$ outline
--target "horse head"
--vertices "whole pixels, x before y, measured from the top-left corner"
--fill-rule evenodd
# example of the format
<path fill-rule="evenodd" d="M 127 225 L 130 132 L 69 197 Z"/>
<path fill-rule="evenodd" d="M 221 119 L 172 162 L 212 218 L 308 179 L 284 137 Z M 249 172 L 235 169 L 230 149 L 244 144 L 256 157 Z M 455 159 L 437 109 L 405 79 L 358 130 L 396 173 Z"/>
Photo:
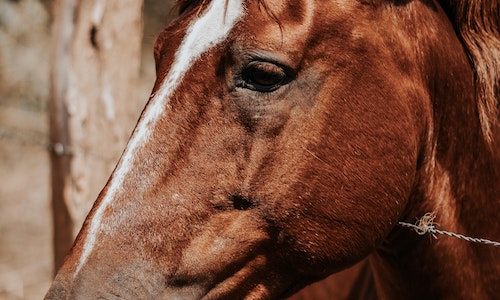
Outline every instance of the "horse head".
<path fill-rule="evenodd" d="M 95 203 L 69 255 L 59 271 L 46 299 L 185 298 L 267 299 L 285 297 L 310 283 L 352 265 L 373 253 L 378 253 L 372 266 L 381 265 L 391 249 L 397 253 L 396 241 L 406 241 L 403 248 L 420 249 L 430 241 L 397 227 L 398 221 L 411 220 L 431 209 L 448 217 L 442 224 L 452 224 L 459 213 L 450 198 L 457 183 L 453 176 L 454 161 L 448 159 L 457 148 L 456 139 L 482 134 L 475 102 L 474 70 L 449 18 L 438 3 L 431 1 L 409 1 L 217 0 L 205 1 L 179 0 L 179 16 L 159 36 L 155 45 L 157 79 L 149 101 L 114 172 Z M 494 156 L 481 137 L 470 142 L 486 155 L 482 167 Z M 375 279 L 402 268 L 394 257 Z M 470 129 L 455 128 L 457 122 L 470 115 Z M 411 271 L 418 263 L 410 263 L 410 256 L 401 255 Z M 441 191 L 445 198 L 432 197 Z M 495 174 L 490 166 L 485 174 Z"/>

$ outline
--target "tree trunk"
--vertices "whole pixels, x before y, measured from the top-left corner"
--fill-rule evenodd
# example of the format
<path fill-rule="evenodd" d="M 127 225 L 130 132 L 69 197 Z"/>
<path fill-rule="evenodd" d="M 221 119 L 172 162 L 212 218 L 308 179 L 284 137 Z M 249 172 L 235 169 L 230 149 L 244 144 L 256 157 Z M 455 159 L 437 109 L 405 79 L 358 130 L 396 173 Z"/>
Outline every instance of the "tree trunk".
<path fill-rule="evenodd" d="M 51 60 L 51 94 L 49 105 L 51 175 L 54 235 L 55 266 L 57 270 L 61 264 L 93 203 L 113 169 L 130 135 L 138 115 L 138 103 L 143 103 L 143 99 L 135 99 L 135 90 L 139 72 L 142 31 L 142 0 L 55 0 L 53 6 L 53 17 Z"/>

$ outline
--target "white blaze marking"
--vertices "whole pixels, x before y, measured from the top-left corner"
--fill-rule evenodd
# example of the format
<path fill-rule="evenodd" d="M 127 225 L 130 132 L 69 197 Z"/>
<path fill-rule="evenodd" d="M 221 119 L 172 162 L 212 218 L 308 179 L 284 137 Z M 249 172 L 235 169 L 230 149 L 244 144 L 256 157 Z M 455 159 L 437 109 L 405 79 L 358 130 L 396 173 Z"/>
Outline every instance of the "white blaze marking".
<path fill-rule="evenodd" d="M 243 0 L 228 0 L 226 10 L 226 0 L 213 0 L 204 14 L 190 25 L 182 42 L 175 55 L 174 61 L 168 74 L 161 86 L 153 98 L 145 113 L 143 120 L 139 123 L 124 153 L 114 174 L 108 190 L 93 217 L 84 243 L 81 256 L 73 277 L 77 276 L 82 267 L 86 262 L 95 244 L 97 235 L 101 224 L 104 211 L 111 203 L 120 189 L 134 161 L 136 151 L 147 142 L 155 125 L 164 111 L 171 96 L 180 84 L 184 76 L 190 68 L 203 54 L 216 45 L 225 40 L 236 23 L 244 14 Z"/>

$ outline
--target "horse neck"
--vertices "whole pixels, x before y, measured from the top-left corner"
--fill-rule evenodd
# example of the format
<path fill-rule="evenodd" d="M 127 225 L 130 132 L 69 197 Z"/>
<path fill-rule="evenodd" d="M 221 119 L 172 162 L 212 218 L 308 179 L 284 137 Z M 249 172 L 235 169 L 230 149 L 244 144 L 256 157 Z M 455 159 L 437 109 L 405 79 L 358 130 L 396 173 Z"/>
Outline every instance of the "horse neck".
<path fill-rule="evenodd" d="M 430 158 L 424 168 L 423 173 L 423 189 L 421 209 L 437 212 L 437 221 L 450 230 L 460 231 L 472 234 L 489 236 L 491 238 L 500 238 L 500 225 L 496 220 L 500 211 L 499 200 L 500 191 L 498 182 L 500 170 L 499 165 L 500 160 L 496 149 L 495 141 L 488 143 L 483 134 L 476 107 L 472 105 L 474 100 L 452 105 L 455 111 L 446 111 L 447 116 L 442 118 L 438 128 L 434 131 L 436 136 L 432 145 Z"/>
<path fill-rule="evenodd" d="M 430 141 L 423 151 L 418 178 L 414 192 L 410 199 L 405 221 L 412 222 L 429 212 L 436 213 L 435 225 L 437 229 L 500 242 L 500 223 L 497 218 L 500 213 L 499 159 L 498 150 L 498 140 L 488 143 L 484 137 L 473 92 L 442 94 L 439 103 L 434 103 L 428 139 Z M 472 243 L 461 239 L 440 235 L 435 239 L 430 236 L 420 236 L 406 228 L 396 227 L 382 246 L 371 258 L 372 267 L 379 296 L 384 299 L 419 298 L 489 298 L 500 293 L 498 278 L 500 271 L 500 247 Z"/>

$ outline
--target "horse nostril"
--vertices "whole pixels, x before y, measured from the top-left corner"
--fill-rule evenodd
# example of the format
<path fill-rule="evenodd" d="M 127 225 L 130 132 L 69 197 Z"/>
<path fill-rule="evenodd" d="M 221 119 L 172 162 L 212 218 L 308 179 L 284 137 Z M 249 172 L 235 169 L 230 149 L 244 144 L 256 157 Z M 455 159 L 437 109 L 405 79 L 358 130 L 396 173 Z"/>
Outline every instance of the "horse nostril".
<path fill-rule="evenodd" d="M 235 195 L 231 197 L 230 201 L 232 202 L 233 206 L 234 209 L 241 210 L 246 210 L 252 207 L 253 205 L 253 203 L 248 199 L 242 196 Z"/>

